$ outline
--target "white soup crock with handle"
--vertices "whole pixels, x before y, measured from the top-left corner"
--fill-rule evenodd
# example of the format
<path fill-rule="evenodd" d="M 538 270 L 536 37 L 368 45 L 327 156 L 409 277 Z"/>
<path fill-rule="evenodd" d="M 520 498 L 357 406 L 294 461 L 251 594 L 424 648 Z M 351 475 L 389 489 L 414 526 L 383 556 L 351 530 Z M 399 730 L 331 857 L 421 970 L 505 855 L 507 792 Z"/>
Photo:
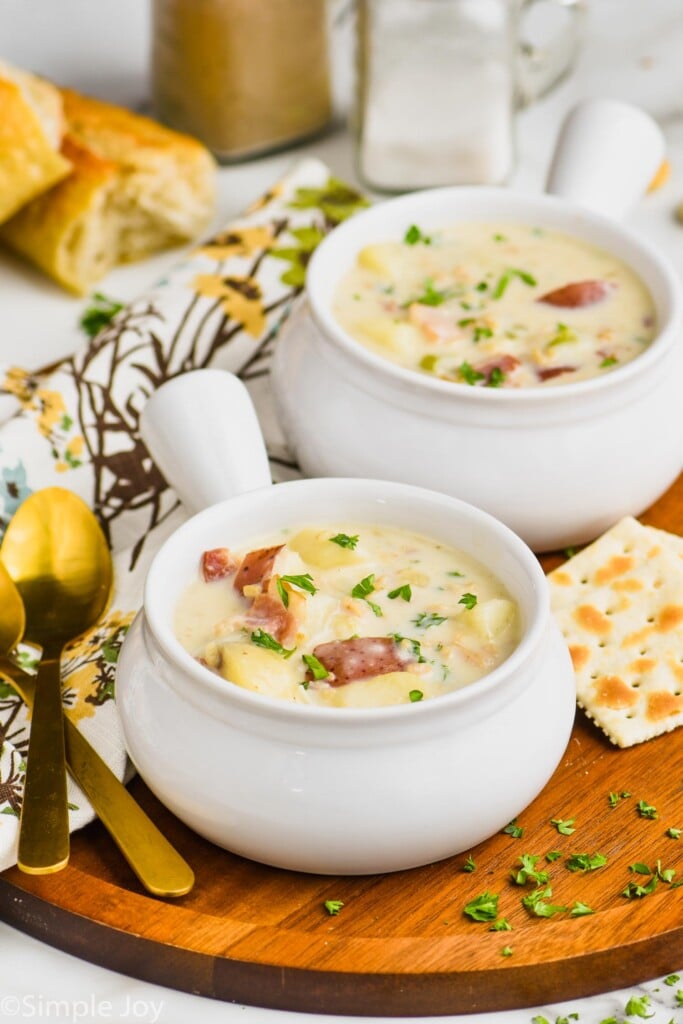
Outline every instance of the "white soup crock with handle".
<path fill-rule="evenodd" d="M 547 186 L 556 195 L 529 195 L 498 188 L 456 187 L 418 192 L 377 204 L 336 228 L 315 251 L 307 272 L 307 304 L 297 311 L 278 339 L 273 366 L 273 385 L 280 421 L 299 463 L 307 476 L 375 476 L 437 489 L 481 507 L 506 523 L 536 551 L 548 551 L 592 540 L 624 515 L 639 515 L 671 485 L 683 466 L 683 421 L 680 398 L 683 358 L 681 286 L 671 267 L 658 251 L 618 221 L 636 196 L 641 196 L 665 152 L 660 130 L 644 112 L 616 101 L 591 101 L 578 107 L 565 123 Z M 428 232 L 463 222 L 522 223 L 569 234 L 613 253 L 635 271 L 653 296 L 659 331 L 649 348 L 631 362 L 593 379 L 533 388 L 480 388 L 449 382 L 395 365 L 356 342 L 337 322 L 332 310 L 336 287 L 366 244 L 402 239 L 411 223 Z"/>
<path fill-rule="evenodd" d="M 190 372 L 160 388 L 143 411 L 141 435 L 190 511 L 209 505 L 182 525 L 157 552 L 146 582 L 143 607 L 124 642 L 116 675 L 117 704 L 127 749 L 143 779 L 162 802 L 192 829 L 224 848 L 260 862 L 306 872 L 356 874 L 388 872 L 432 862 L 469 848 L 501 829 L 527 806 L 547 783 L 564 752 L 573 723 L 575 700 L 573 672 L 567 648 L 550 614 L 548 590 L 542 570 L 528 547 L 506 527 L 484 512 L 450 496 L 400 483 L 360 479 L 307 479 L 271 486 L 265 451 L 251 403 L 242 382 L 220 370 Z M 368 709 L 297 706 L 240 688 L 203 667 L 181 646 L 173 632 L 173 611 L 182 592 L 197 576 L 201 552 L 220 545 L 239 549 L 271 531 L 308 524 L 341 523 L 346 521 L 411 529 L 470 552 L 502 581 L 518 604 L 522 625 L 521 643 L 504 663 L 479 681 L 457 692 L 420 703 Z"/>

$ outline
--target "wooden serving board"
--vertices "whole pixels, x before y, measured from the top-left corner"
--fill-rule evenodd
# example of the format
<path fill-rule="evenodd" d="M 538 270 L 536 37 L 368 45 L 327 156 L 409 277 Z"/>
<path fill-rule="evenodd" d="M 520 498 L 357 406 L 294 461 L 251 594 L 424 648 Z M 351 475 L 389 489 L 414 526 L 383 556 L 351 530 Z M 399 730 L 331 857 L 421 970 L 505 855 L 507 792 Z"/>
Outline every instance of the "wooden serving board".
<path fill-rule="evenodd" d="M 0 876 L 0 917 L 19 929 L 80 957 L 139 978 L 226 1001 L 311 1012 L 380 1015 L 447 1014 L 501 1010 L 578 997 L 640 982 L 683 967 L 683 890 L 661 882 L 651 896 L 630 900 L 621 895 L 629 881 L 648 881 L 628 870 L 634 861 L 673 869 L 683 878 L 683 841 L 666 837 L 667 827 L 683 828 L 683 729 L 626 750 L 615 749 L 580 711 L 564 759 L 541 796 L 519 816 L 522 839 L 500 833 L 471 851 L 477 870 L 464 873 L 465 854 L 425 867 L 390 875 L 366 877 L 319 877 L 272 869 L 236 857 L 195 836 L 157 802 L 138 778 L 131 790 L 196 870 L 196 889 L 185 898 L 166 902 L 147 896 L 130 873 L 104 829 L 97 822 L 73 836 L 71 863 L 60 874 L 30 877 L 13 868 Z M 562 913 L 549 920 L 530 916 L 519 900 L 526 893 L 509 878 L 522 852 L 543 855 L 537 866 L 551 871 L 552 903 L 571 906 L 578 900 L 594 909 L 594 915 L 574 918 Z M 499 910 L 514 930 L 497 933 L 463 915 L 464 905 L 485 891 L 499 894 Z M 650 524 L 683 534 L 683 477 L 643 519 Z M 568 872 L 562 858 L 548 865 L 544 855 L 551 850 L 606 854 L 608 866 L 586 874 Z M 559 835 L 549 819 L 576 819 L 573 836 Z M 636 804 L 641 798 L 658 809 L 656 821 L 639 816 Z M 338 916 L 327 914 L 325 900 L 344 901 Z M 611 807 L 607 796 L 613 791 L 633 794 Z M 546 558 L 546 569 L 559 563 L 560 558 Z"/>

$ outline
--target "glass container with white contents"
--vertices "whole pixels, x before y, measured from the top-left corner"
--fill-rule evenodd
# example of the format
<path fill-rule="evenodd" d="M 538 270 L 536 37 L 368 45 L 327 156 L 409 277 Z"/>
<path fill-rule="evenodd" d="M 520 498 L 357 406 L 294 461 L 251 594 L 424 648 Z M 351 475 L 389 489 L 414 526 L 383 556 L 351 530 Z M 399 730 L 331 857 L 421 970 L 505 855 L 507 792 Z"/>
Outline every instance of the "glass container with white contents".
<path fill-rule="evenodd" d="M 367 186 L 378 191 L 395 192 L 451 184 L 504 184 L 514 166 L 514 117 L 516 108 L 548 90 L 569 70 L 578 46 L 582 0 L 358 0 L 356 136 L 358 172 Z M 520 42 L 520 19 L 533 5 L 562 7 L 567 24 L 544 47 Z"/>

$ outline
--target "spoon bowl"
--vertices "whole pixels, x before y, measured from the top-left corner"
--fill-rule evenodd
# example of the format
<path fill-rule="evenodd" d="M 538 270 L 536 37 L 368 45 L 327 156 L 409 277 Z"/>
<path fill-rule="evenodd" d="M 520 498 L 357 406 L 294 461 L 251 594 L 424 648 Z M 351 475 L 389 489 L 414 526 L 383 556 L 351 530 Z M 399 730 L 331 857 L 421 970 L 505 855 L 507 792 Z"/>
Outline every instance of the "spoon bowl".
<path fill-rule="evenodd" d="M 24 634 L 26 621 L 24 604 L 17 588 L 4 565 L 0 561 L 0 607 L 2 611 L 0 618 L 0 661 L 4 660 L 19 643 L 22 639 Z"/>
<path fill-rule="evenodd" d="M 45 488 L 26 499 L 12 518 L 0 548 L 0 555 L 19 592 L 26 611 L 26 638 L 41 647 L 43 652 L 37 677 L 20 828 L 18 865 L 22 870 L 39 875 L 64 868 L 69 856 L 69 835 L 60 665 L 63 646 L 93 625 L 104 611 L 111 589 L 113 572 L 110 552 L 97 520 L 86 504 L 72 492 L 59 488 Z"/>

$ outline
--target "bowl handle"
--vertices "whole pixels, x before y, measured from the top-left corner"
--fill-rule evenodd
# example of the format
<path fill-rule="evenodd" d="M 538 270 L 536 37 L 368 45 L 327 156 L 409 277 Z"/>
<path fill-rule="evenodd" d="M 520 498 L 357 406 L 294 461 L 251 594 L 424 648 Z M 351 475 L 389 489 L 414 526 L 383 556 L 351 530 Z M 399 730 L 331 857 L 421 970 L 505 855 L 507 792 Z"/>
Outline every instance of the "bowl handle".
<path fill-rule="evenodd" d="M 231 373 L 216 369 L 202 369 L 183 374 L 163 384 L 148 400 L 141 413 L 139 427 L 140 435 L 161 472 L 191 513 L 242 493 L 272 484 L 266 449 L 254 406 L 245 385 Z"/>
<path fill-rule="evenodd" d="M 633 205 L 643 196 L 664 159 L 665 141 L 661 129 L 649 115 L 636 106 L 610 99 L 590 99 L 577 104 L 568 114 L 560 131 L 547 181 L 546 191 L 617 219 L 623 218 Z"/>

